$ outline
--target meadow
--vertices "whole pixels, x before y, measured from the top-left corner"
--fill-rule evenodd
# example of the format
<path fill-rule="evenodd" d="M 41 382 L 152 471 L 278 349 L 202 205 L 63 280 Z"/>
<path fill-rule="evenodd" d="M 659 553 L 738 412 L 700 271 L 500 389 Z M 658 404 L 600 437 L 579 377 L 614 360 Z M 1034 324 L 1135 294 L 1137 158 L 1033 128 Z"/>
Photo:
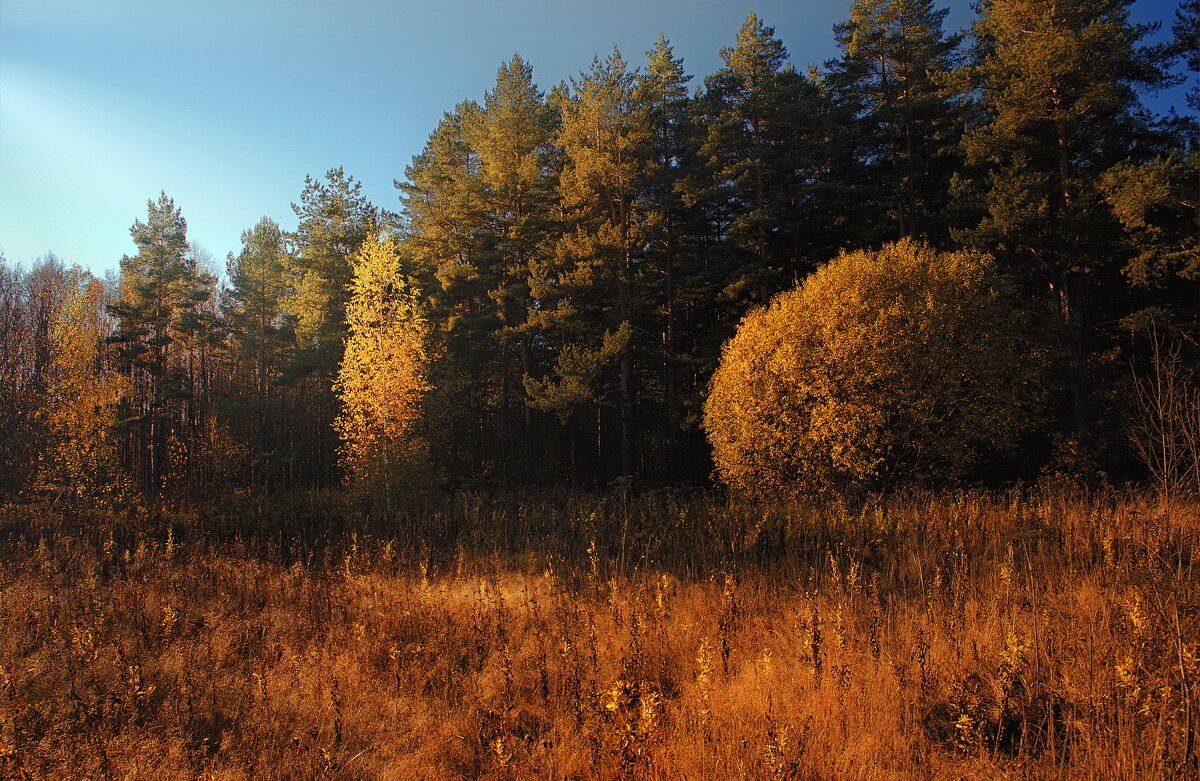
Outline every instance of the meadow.
<path fill-rule="evenodd" d="M 1193 562 L 1200 537 L 1200 506 L 1163 504 L 1140 495 L 1012 492 L 1004 495 L 909 496 L 859 507 L 736 502 L 711 494 L 545 494 L 501 499 L 462 495 L 386 518 L 330 494 L 306 494 L 231 505 L 222 514 L 180 508 L 158 521 L 24 505 L 3 508 L 0 584 L 0 778 L 149 779 L 457 779 L 1186 778 L 1197 773 L 1195 696 L 1200 628 Z"/>

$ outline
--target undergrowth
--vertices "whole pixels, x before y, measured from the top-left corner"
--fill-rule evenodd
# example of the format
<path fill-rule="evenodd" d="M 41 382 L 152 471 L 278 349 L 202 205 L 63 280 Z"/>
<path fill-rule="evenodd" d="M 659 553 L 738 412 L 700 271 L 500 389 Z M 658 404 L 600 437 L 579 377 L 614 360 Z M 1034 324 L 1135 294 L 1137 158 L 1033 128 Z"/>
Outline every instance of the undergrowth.
<path fill-rule="evenodd" d="M 1197 777 L 1195 679 L 1200 673 L 1200 617 L 1193 564 L 1200 535 L 1200 506 L 1163 504 L 1135 495 L 1008 494 L 906 497 L 859 508 L 736 502 L 711 494 L 592 495 L 563 493 L 491 498 L 459 494 L 389 517 L 328 494 L 307 494 L 213 508 L 178 508 L 154 518 L 119 517 L 83 510 L 9 504 L 0 517 L 0 778 L 245 779 L 661 778 L 665 779 L 1000 778 L 1111 779 Z"/>

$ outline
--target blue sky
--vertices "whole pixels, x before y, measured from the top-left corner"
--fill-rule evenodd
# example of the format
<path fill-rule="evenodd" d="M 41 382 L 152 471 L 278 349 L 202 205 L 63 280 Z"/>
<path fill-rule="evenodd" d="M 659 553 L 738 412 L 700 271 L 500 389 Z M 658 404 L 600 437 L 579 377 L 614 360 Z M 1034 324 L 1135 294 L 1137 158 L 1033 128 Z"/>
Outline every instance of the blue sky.
<path fill-rule="evenodd" d="M 188 218 L 190 237 L 223 264 L 225 254 L 240 247 L 240 232 L 266 214 L 294 228 L 290 203 L 299 197 L 305 175 L 343 164 L 375 203 L 393 210 L 398 204 L 394 185 L 443 112 L 464 98 L 481 98 L 501 61 L 519 51 L 532 65 L 543 90 L 585 69 L 594 53 L 608 53 L 615 42 L 635 64 L 662 31 L 698 81 L 719 66 L 719 55 L 751 8 L 777 30 L 798 67 L 823 62 L 834 54 L 831 26 L 845 15 L 848 0 L 767 0 L 756 2 L 701 0 L 522 0 L 486 2 L 443 0 L 0 0 L 0 249 L 10 261 L 28 263 L 48 250 L 99 273 L 116 268 L 121 255 L 134 251 L 128 227 L 145 213 L 145 201 L 165 189 Z M 1134 13 L 1140 21 L 1170 21 L 1176 4 L 1170 0 L 1137 0 Z M 952 0 L 949 27 L 956 29 L 970 22 L 969 0 Z M 1156 107 L 1183 103 L 1180 89 L 1154 100 Z"/>

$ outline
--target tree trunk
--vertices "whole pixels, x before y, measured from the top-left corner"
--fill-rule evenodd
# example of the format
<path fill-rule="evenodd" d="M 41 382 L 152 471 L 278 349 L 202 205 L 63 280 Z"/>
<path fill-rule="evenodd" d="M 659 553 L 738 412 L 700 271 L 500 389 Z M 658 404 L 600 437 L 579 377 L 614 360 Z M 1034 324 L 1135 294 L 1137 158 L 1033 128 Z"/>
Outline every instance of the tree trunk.
<path fill-rule="evenodd" d="M 634 470 L 633 433 L 633 400 L 632 396 L 633 374 L 633 336 L 632 331 L 622 348 L 620 358 L 620 415 L 621 437 L 621 477 L 628 480 L 632 478 Z M 631 315 L 632 257 L 630 252 L 626 250 L 619 298 L 620 316 L 622 323 L 631 323 Z"/>
<path fill-rule="evenodd" d="M 525 478 L 529 479 L 531 475 L 533 454 L 531 446 L 532 426 L 532 410 L 527 392 L 522 394 L 523 434 L 522 450 Z M 523 377 L 531 376 L 531 363 L 528 340 L 527 336 L 522 336 L 520 343 L 521 347 L 521 360 Z"/>
<path fill-rule="evenodd" d="M 1083 308 L 1081 297 L 1068 272 L 1063 275 L 1057 289 L 1057 301 L 1063 336 L 1063 343 L 1068 359 L 1067 373 L 1068 387 L 1071 396 L 1072 422 L 1075 436 L 1081 448 L 1086 448 L 1089 443 L 1089 407 L 1087 387 L 1087 367 L 1085 347 L 1083 340 L 1084 327 L 1082 318 Z"/>
<path fill-rule="evenodd" d="M 675 436 L 675 347 L 674 308 L 675 299 L 673 268 L 673 248 L 670 214 L 666 221 L 666 281 L 667 295 L 666 306 L 665 384 L 666 448 L 669 468 L 672 473 L 676 473 L 674 440 Z"/>

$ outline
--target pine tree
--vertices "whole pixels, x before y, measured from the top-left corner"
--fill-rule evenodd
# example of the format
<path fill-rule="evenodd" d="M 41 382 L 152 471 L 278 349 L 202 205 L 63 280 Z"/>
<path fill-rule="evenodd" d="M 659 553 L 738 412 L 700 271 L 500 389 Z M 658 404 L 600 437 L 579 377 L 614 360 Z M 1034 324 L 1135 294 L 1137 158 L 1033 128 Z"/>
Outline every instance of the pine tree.
<path fill-rule="evenodd" d="M 285 308 L 297 321 L 297 336 L 301 345 L 320 353 L 319 364 L 336 368 L 341 340 L 345 332 L 344 317 L 348 286 L 352 276 L 350 259 L 366 239 L 380 229 L 382 218 L 380 212 L 362 195 L 361 184 L 339 167 L 328 170 L 323 181 L 307 176 L 299 202 L 291 205 L 298 219 L 298 228 L 291 239 L 295 253 L 290 257 L 291 294 L 285 299 Z"/>
<path fill-rule="evenodd" d="M 650 454 L 670 472 L 684 467 L 677 451 L 681 422 L 679 293 L 687 269 L 684 257 L 699 255 L 694 235 L 702 232 L 697 210 L 687 206 L 684 188 L 678 186 L 685 173 L 694 173 L 698 131 L 692 120 L 687 84 L 690 78 L 666 37 L 660 35 L 652 49 L 646 52 L 648 65 L 638 84 L 639 100 L 645 105 L 651 134 L 648 155 L 646 198 L 646 257 L 640 275 L 645 300 L 643 308 L 652 316 L 643 326 L 648 333 L 660 333 L 658 355 L 647 359 L 660 365 L 660 394 L 641 393 L 642 419 L 660 421 L 656 431 L 662 440 L 661 449 Z M 641 445 L 645 451 L 651 447 L 648 429 Z"/>
<path fill-rule="evenodd" d="M 161 488 L 165 473 L 169 434 L 181 428 L 185 400 L 191 396 L 189 349 L 205 326 L 203 305 L 212 294 L 213 279 L 200 268 L 187 240 L 187 222 L 164 191 L 157 201 L 147 201 L 148 221 L 136 220 L 130 231 L 138 252 L 121 260 L 121 298 L 108 309 L 118 320 L 117 332 L 108 338 L 115 346 L 134 387 L 123 409 L 134 425 L 130 456 L 145 488 L 153 495 Z"/>
<path fill-rule="evenodd" d="M 795 284 L 843 245 L 842 236 L 831 234 L 829 170 L 839 164 L 840 150 L 830 145 L 836 130 L 830 126 L 828 95 L 814 74 L 802 75 L 789 65 L 785 48 L 772 29 L 751 12 L 737 34 L 735 45 L 720 52 L 725 67 L 707 78 L 699 109 L 708 131 L 703 150 L 710 163 L 711 191 L 703 194 L 721 249 L 720 268 L 715 270 L 721 298 L 731 303 L 736 319 L 753 303 L 765 303 L 776 291 Z"/>
<path fill-rule="evenodd" d="M 1181 116 L 1173 114 L 1157 123 L 1155 136 L 1145 150 L 1103 172 L 1098 188 L 1124 231 L 1125 253 L 1130 259 L 1124 269 L 1125 276 L 1133 283 L 1141 309 L 1125 319 L 1125 324 L 1136 330 L 1150 322 L 1166 330 L 1193 329 L 1200 325 L 1200 311 L 1196 299 L 1196 282 L 1200 281 L 1200 121 L 1187 111 Z M 1200 75 L 1200 2 L 1183 2 L 1176 13 L 1171 56 L 1182 61 L 1185 71 Z M 1200 83 L 1190 88 L 1185 97 L 1191 107 L 1200 111 Z"/>
<path fill-rule="evenodd" d="M 533 466 L 532 408 L 521 384 L 510 381 L 509 355 L 514 353 L 521 377 L 532 375 L 530 312 L 533 306 L 529 288 L 530 268 L 544 262 L 553 252 L 556 151 L 552 140 L 558 116 L 533 81 L 531 67 L 515 54 L 511 61 L 500 66 L 494 88 L 486 95 L 477 146 L 484 181 L 488 223 L 497 257 L 495 285 L 489 290 L 499 327 L 495 335 L 505 356 L 501 372 L 500 415 L 507 415 L 510 395 L 522 394 L 520 431 L 526 472 Z"/>
<path fill-rule="evenodd" d="M 446 350 L 446 360 L 438 364 L 438 409 L 448 414 L 443 426 L 451 432 L 444 450 L 454 472 L 473 478 L 528 478 L 537 464 L 530 456 L 536 451 L 532 411 L 521 379 L 532 371 L 531 341 L 536 329 L 528 318 L 535 308 L 530 292 L 530 277 L 554 255 L 557 153 L 552 139 L 558 116 L 532 81 L 532 68 L 516 54 L 499 68 L 495 86 L 485 94 L 483 105 L 467 100 L 445 116 L 407 171 L 406 181 L 398 182 L 405 221 L 404 251 L 421 270 L 431 304 L 430 318 Z"/>
<path fill-rule="evenodd" d="M 1200 269 L 1200 118 L 1200 40 L 1200 0 L 1183 0 L 1176 14 L 1173 26 L 1174 38 L 1173 48 L 1175 53 L 1182 58 L 1186 71 L 1190 73 L 1192 85 L 1187 94 L 1186 100 L 1193 113 L 1187 119 L 1184 129 L 1189 145 L 1187 159 L 1196 187 L 1186 196 L 1193 207 L 1195 226 L 1192 264 Z"/>
<path fill-rule="evenodd" d="M 487 444 L 495 434 L 495 390 L 503 363 L 496 334 L 500 324 L 495 301 L 488 293 L 498 287 L 502 272 L 487 219 L 485 183 L 472 141 L 479 136 L 482 113 L 478 104 L 467 100 L 445 115 L 406 171 L 406 180 L 395 184 L 401 192 L 402 214 L 405 221 L 403 251 L 416 265 L 429 302 L 429 315 L 440 344 L 445 348 L 446 360 L 439 367 L 438 395 L 445 400 L 437 407 L 447 415 L 441 423 L 450 435 L 444 453 L 452 475 L 487 472 Z"/>
<path fill-rule="evenodd" d="M 274 472 L 270 465 L 274 453 L 280 445 L 278 381 L 294 340 L 293 321 L 282 312 L 282 302 L 287 292 L 285 273 L 288 263 L 285 233 L 275 221 L 266 217 L 242 234 L 242 248 L 238 255 L 229 254 L 227 268 L 229 289 L 224 301 L 224 318 L 235 343 L 234 351 L 235 371 L 238 379 L 249 386 L 249 393 L 243 385 L 233 389 L 238 398 L 245 400 L 233 415 L 254 450 L 254 473 L 250 479 L 257 484 Z"/>
<path fill-rule="evenodd" d="M 1034 0 L 984 0 L 973 32 L 972 62 L 965 75 L 979 96 L 978 114 L 964 140 L 967 162 L 976 168 L 963 177 L 955 194 L 964 201 L 975 199 L 984 214 L 977 227 L 958 232 L 958 239 L 998 254 L 1031 290 L 1049 294 L 1059 315 L 1061 345 L 1067 357 L 1066 374 L 1073 441 L 1087 453 L 1091 443 L 1089 353 L 1103 343 L 1094 323 L 1116 323 L 1128 308 L 1119 275 L 1124 262 L 1111 251 L 1120 244 L 1119 226 L 1105 207 L 1099 186 L 1106 171 L 1145 149 L 1147 121 L 1137 90 L 1162 83 L 1162 49 L 1141 45 L 1150 28 L 1129 22 L 1129 0 L 1066 0 L 1048 5 Z"/>
<path fill-rule="evenodd" d="M 881 188 L 876 221 L 885 237 L 892 238 L 934 235 L 941 239 L 946 227 L 940 218 L 947 205 L 950 176 L 956 165 L 961 115 L 947 76 L 959 65 L 957 51 L 961 36 L 946 34 L 943 28 L 948 9 L 937 9 L 931 0 L 853 0 L 848 20 L 835 26 L 834 35 L 842 56 L 829 64 L 829 82 L 837 100 L 852 114 L 856 125 L 857 155 L 864 169 L 863 177 Z"/>
<path fill-rule="evenodd" d="M 1176 13 L 1172 28 L 1174 36 L 1173 51 L 1183 59 L 1184 66 L 1196 80 L 1187 92 L 1188 105 L 1196 112 L 1200 112 L 1200 0 L 1182 0 Z"/>
<path fill-rule="evenodd" d="M 707 146 L 714 167 L 715 181 L 729 203 L 727 232 L 735 251 L 744 256 L 736 264 L 725 290 L 732 297 L 755 297 L 763 303 L 784 284 L 786 276 L 770 246 L 771 231 L 780 224 L 772 178 L 782 151 L 780 142 L 783 129 L 783 106 L 780 93 L 787 54 L 782 42 L 774 37 L 774 31 L 751 12 L 736 35 L 736 46 L 720 51 L 725 68 L 706 79 L 706 103 L 712 105 Z"/>
<path fill-rule="evenodd" d="M 528 376 L 525 383 L 535 405 L 564 417 L 588 400 L 589 392 L 566 393 L 566 389 L 594 387 L 592 378 L 581 376 L 580 368 L 613 356 L 618 367 L 619 475 L 627 479 L 634 475 L 635 432 L 634 427 L 634 336 L 635 280 L 645 241 L 646 214 L 643 202 L 647 186 L 645 170 L 651 134 L 644 106 L 638 98 L 637 77 L 616 49 L 607 59 L 594 58 L 592 68 L 574 83 L 574 96 L 563 104 L 562 124 L 557 138 L 565 156 L 559 192 L 566 212 L 566 228 L 559 243 L 554 264 L 535 275 L 532 292 L 543 311 L 538 325 L 560 332 L 571 349 L 559 353 L 555 367 L 557 379 L 544 381 Z"/>

